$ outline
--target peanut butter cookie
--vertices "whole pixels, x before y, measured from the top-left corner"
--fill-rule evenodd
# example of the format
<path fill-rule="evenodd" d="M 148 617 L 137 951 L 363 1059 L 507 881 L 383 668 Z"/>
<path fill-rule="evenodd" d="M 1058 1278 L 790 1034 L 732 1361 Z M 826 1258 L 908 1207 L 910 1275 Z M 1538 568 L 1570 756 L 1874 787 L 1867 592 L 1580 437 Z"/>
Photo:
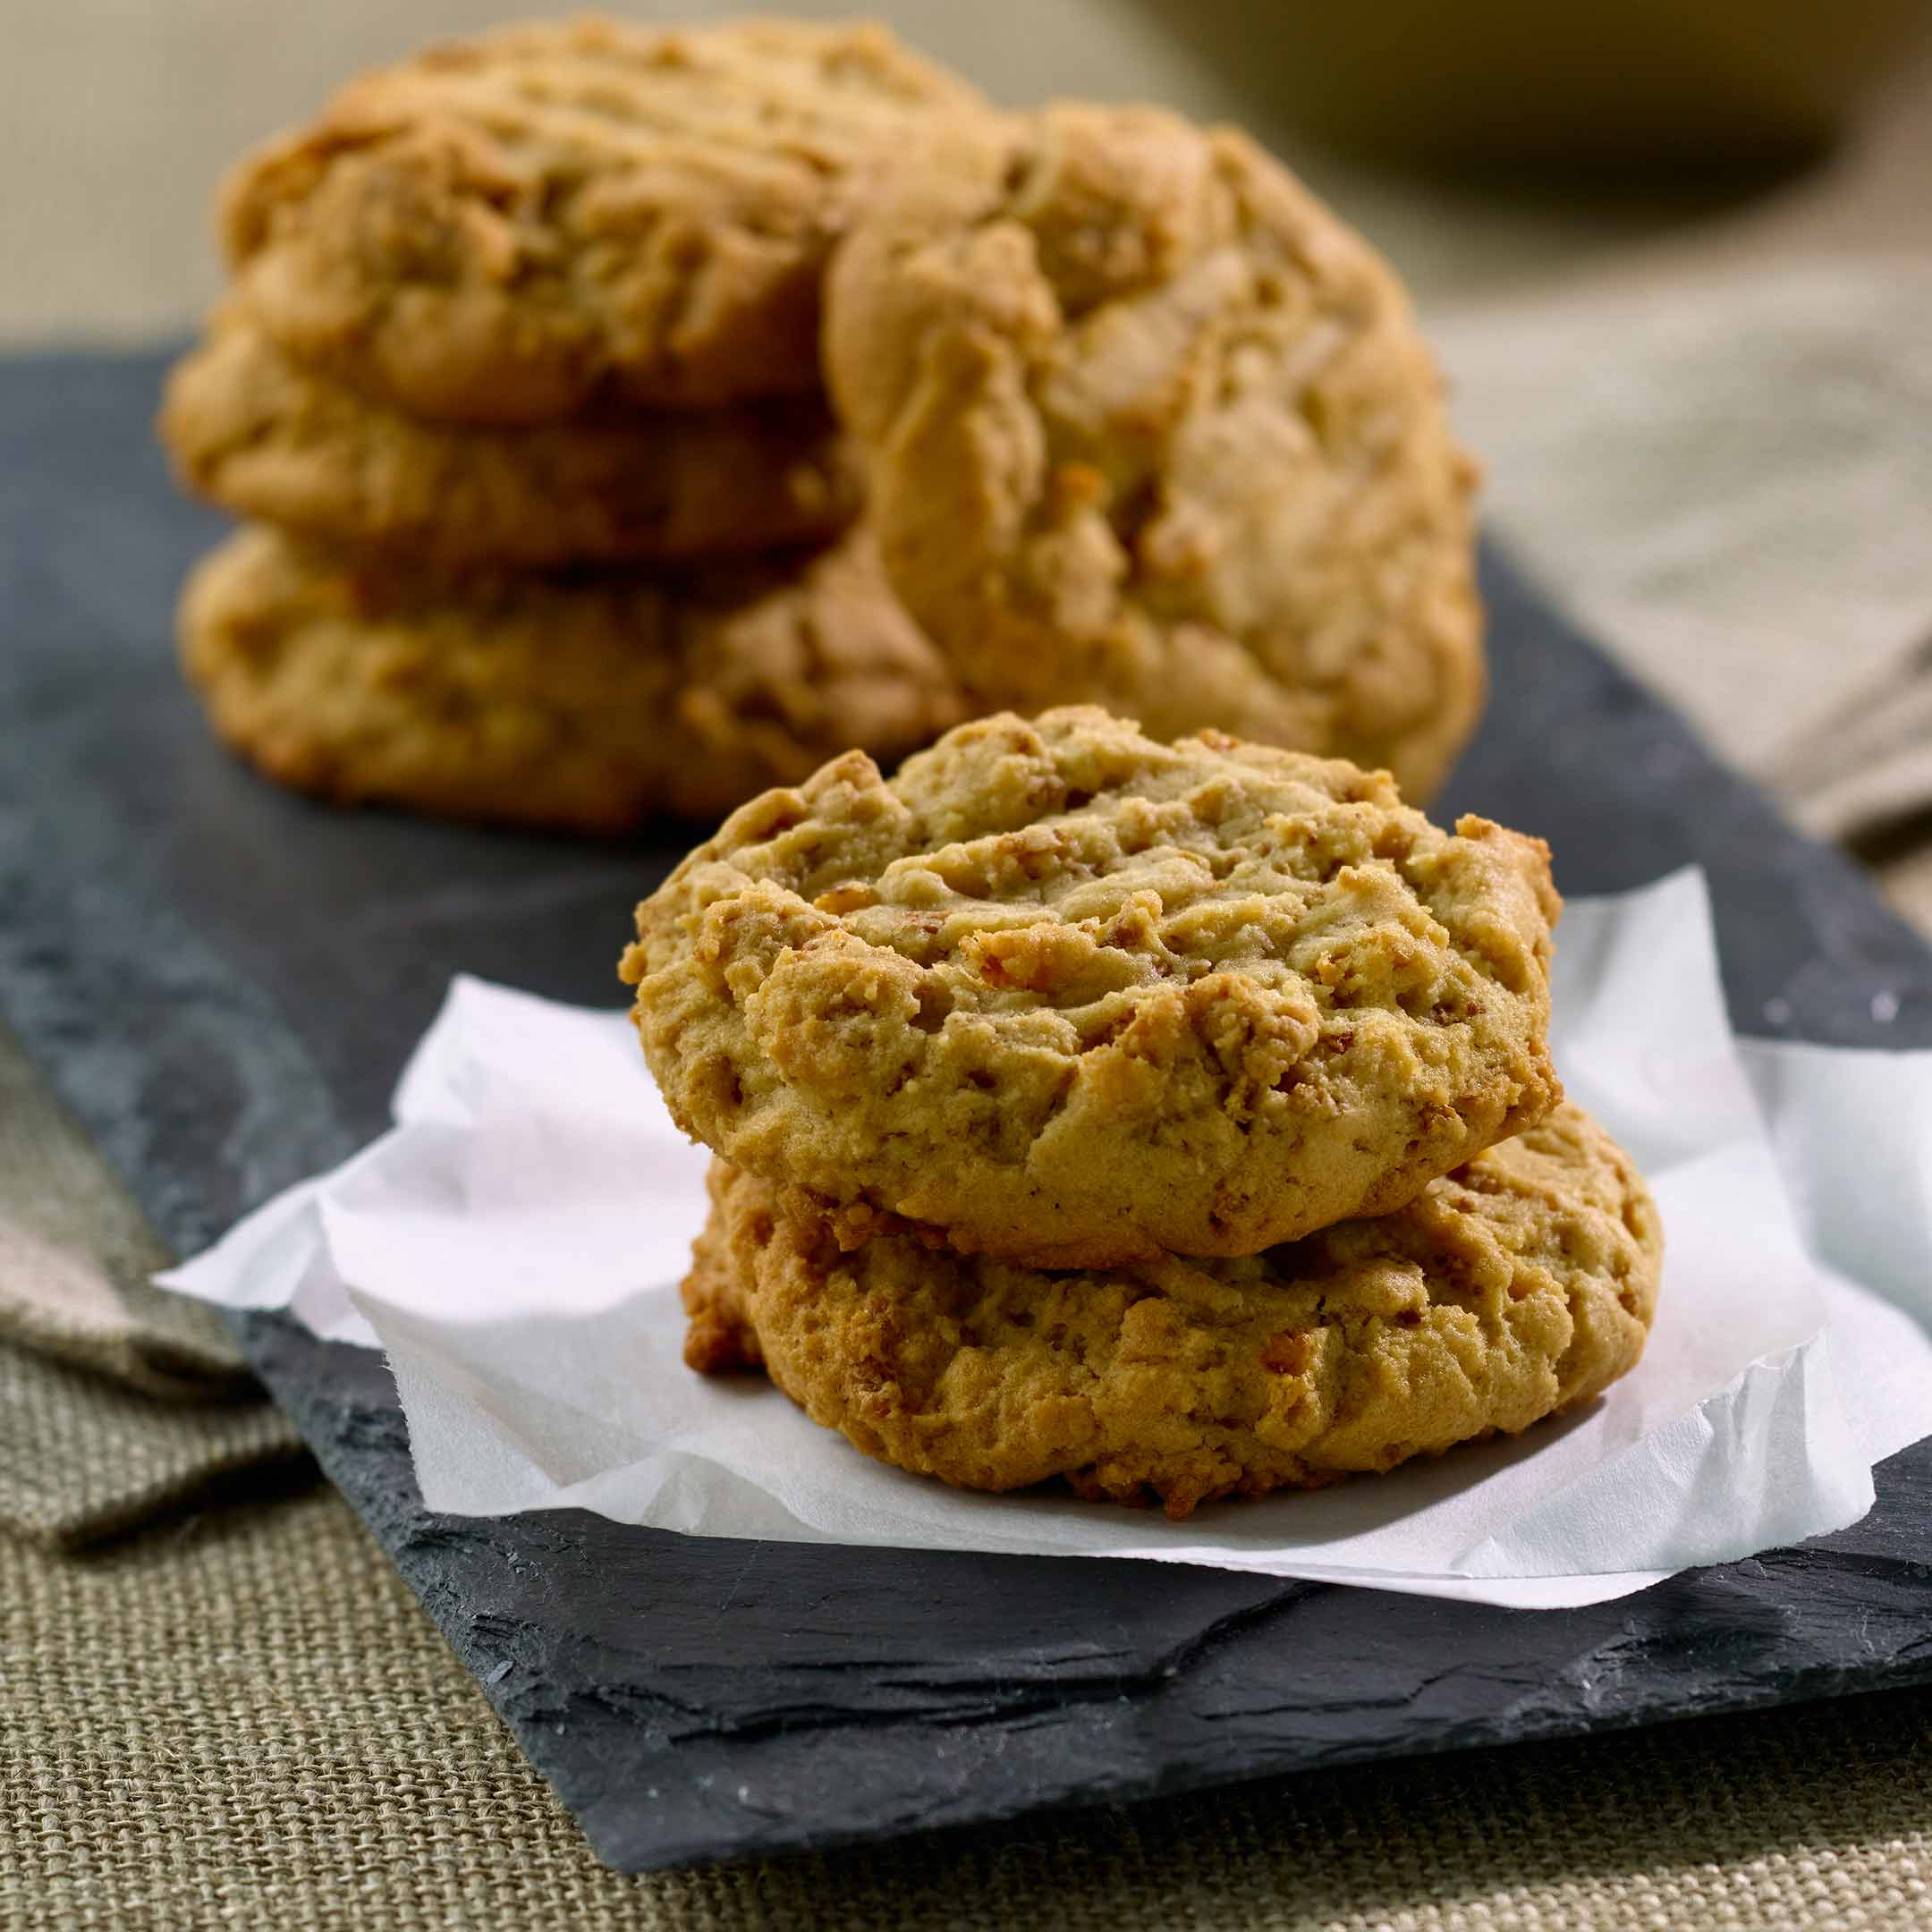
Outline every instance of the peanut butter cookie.
<path fill-rule="evenodd" d="M 509 573 L 454 583 L 425 572 L 349 564 L 267 529 L 249 528 L 216 550 L 190 578 L 180 613 L 182 660 L 218 734 L 273 778 L 343 802 L 379 801 L 456 817 L 617 833 L 659 811 L 710 818 L 773 782 L 801 776 L 839 747 L 870 743 L 888 757 L 926 741 L 959 718 L 962 705 L 939 659 L 886 591 L 868 538 L 857 532 L 814 560 L 741 560 L 678 578 L 622 572 L 558 580 Z"/>
<path fill-rule="evenodd" d="M 933 1250 L 909 1234 L 882 1234 L 849 1252 L 794 1195 L 719 1161 L 711 1171 L 712 1213 L 683 1291 L 691 1318 L 686 1359 L 706 1371 L 758 1365 L 813 1419 L 877 1459 L 965 1487 L 1005 1491 L 1062 1477 L 1089 1499 L 1161 1500 L 1175 1519 L 1216 1497 L 1319 1486 L 1495 1432 L 1513 1433 L 1592 1397 L 1638 1363 L 1654 1316 L 1662 1260 L 1662 1224 L 1641 1180 L 1622 1151 L 1579 1110 L 1565 1105 L 1538 1126 L 1490 1148 L 1388 1216 L 1346 1222 L 1250 1258 L 1202 1261 L 1167 1258 L 1110 1273 L 1048 1273 Z"/>
<path fill-rule="evenodd" d="M 1543 844 L 1472 817 L 1447 833 L 1403 803 L 1386 774 L 1211 734 L 1164 745 L 1097 708 L 1065 708 L 1029 722 L 1007 714 L 962 725 L 887 780 L 859 752 L 743 806 L 638 910 L 639 940 L 623 959 L 644 1052 L 680 1124 L 739 1166 L 812 1194 L 850 1241 L 902 1219 L 956 1247 L 1050 1267 L 1115 1266 L 1169 1254 L 1244 1255 L 1343 1218 L 1401 1208 L 1431 1179 L 1541 1118 L 1561 1097 L 1546 1051 L 1550 928 L 1558 909 Z"/>
<path fill-rule="evenodd" d="M 229 263 L 250 305 L 284 348 L 414 413 L 501 423 L 552 419 L 599 401 L 687 408 L 818 387 L 819 290 L 826 253 L 885 166 L 902 166 L 936 123 L 986 113 L 976 93 L 873 27 L 767 20 L 665 30 L 595 20 L 513 26 L 366 73 L 339 91 L 318 120 L 244 160 L 224 190 L 221 226 Z"/>
<path fill-rule="evenodd" d="M 239 310 L 216 318 L 208 340 L 176 365 L 168 383 L 159 427 L 184 486 L 241 517 L 270 521 L 332 544 L 402 553 L 444 568 L 681 559 L 827 540 L 856 519 L 861 496 L 857 466 L 818 397 L 797 397 L 691 413 L 606 411 L 555 423 L 509 428 L 423 420 L 382 406 L 288 358 Z"/>
<path fill-rule="evenodd" d="M 1204 726 L 1391 769 L 1411 799 L 1432 793 L 1475 725 L 1485 688 L 1470 509 L 1475 468 L 1449 436 L 1436 367 L 1392 271 L 1279 165 L 1235 131 L 1202 131 L 1159 109 L 1063 104 L 1018 123 L 1008 145 L 912 174 L 843 243 L 828 283 L 826 367 L 837 407 L 869 453 L 872 501 L 890 580 L 979 699 L 1027 711 L 1057 701 L 1104 702 L 1162 738 Z"/>

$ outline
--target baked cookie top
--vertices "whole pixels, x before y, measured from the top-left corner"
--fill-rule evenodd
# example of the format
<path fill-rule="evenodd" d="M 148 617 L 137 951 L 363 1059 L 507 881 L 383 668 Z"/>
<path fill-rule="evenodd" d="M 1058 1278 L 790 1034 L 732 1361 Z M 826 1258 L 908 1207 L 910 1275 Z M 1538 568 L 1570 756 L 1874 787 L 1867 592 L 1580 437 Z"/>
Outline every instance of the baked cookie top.
<path fill-rule="evenodd" d="M 659 812 L 711 819 L 767 786 L 807 775 L 836 750 L 858 742 L 895 758 L 956 723 L 964 708 L 942 661 L 892 597 L 862 529 L 818 555 L 727 560 L 677 574 L 608 572 L 557 579 L 510 572 L 461 578 L 335 555 L 272 530 L 251 527 L 228 539 L 197 567 L 182 596 L 180 629 L 183 663 L 221 736 L 277 780 L 346 802 L 377 801 L 452 816 L 619 833 Z"/>
<path fill-rule="evenodd" d="M 688 1360 L 706 1370 L 758 1365 L 815 1419 L 881 1460 L 963 1487 L 1003 1491 L 1063 1477 L 1084 1496 L 1132 1502 L 1157 1496 L 1177 1519 L 1214 1497 L 1317 1486 L 1496 1431 L 1513 1433 L 1598 1393 L 1640 1360 L 1655 1310 L 1663 1254 L 1660 1217 L 1629 1158 L 1581 1112 L 1565 1105 L 1538 1125 L 1486 1151 L 1390 1216 L 1347 1222 L 1250 1258 L 1202 1261 L 1170 1258 L 1116 1271 L 1052 1273 L 933 1250 L 908 1234 L 882 1235 L 849 1252 L 784 1189 L 718 1162 L 711 1174 L 713 1209 L 686 1285 Z"/>
<path fill-rule="evenodd" d="M 599 411 L 555 423 L 504 428 L 423 420 L 377 403 L 285 355 L 245 314 L 233 308 L 214 318 L 207 339 L 174 368 L 158 424 L 183 485 L 237 515 L 275 522 L 330 543 L 399 552 L 443 568 L 682 559 L 828 539 L 856 519 L 861 493 L 858 464 L 818 396 L 799 396 L 692 412 Z"/>
<path fill-rule="evenodd" d="M 529 421 L 568 413 L 595 399 L 687 407 L 817 386 L 819 282 L 826 254 L 882 164 L 902 165 L 936 120 L 980 114 L 983 103 L 966 84 L 911 54 L 880 27 L 765 20 L 679 30 L 591 20 L 511 26 L 361 75 L 338 92 L 314 123 L 270 143 L 242 161 L 223 190 L 220 223 L 227 258 L 251 305 L 284 347 L 419 413 L 489 421 Z"/>
<path fill-rule="evenodd" d="M 1411 798 L 1431 792 L 1472 729 L 1485 690 L 1470 504 L 1477 471 L 1449 435 L 1438 374 L 1399 282 L 1377 255 L 1250 140 L 1152 108 L 1061 104 L 1006 125 L 1008 141 L 909 175 L 858 223 L 836 256 L 827 289 L 826 367 L 836 404 L 869 453 L 873 508 L 894 586 L 983 701 L 1029 711 L 1056 701 L 1104 701 L 1163 738 L 1205 726 L 1391 769 Z"/>
<path fill-rule="evenodd" d="M 1115 1265 L 1167 1253 L 1246 1254 L 1353 1215 L 1392 1211 L 1434 1177 L 1542 1117 L 1561 1097 L 1546 1051 L 1550 928 L 1558 909 L 1543 844 L 1472 817 L 1447 833 L 1403 803 L 1386 775 L 1211 734 L 1163 745 L 1097 708 L 1063 708 L 1030 723 L 1009 714 L 962 724 L 888 780 L 857 753 L 741 808 L 638 909 L 638 940 L 623 961 L 644 1051 L 679 1123 L 735 1164 L 815 1195 L 852 1240 L 897 1216 L 957 1247 L 1052 1267 Z"/>

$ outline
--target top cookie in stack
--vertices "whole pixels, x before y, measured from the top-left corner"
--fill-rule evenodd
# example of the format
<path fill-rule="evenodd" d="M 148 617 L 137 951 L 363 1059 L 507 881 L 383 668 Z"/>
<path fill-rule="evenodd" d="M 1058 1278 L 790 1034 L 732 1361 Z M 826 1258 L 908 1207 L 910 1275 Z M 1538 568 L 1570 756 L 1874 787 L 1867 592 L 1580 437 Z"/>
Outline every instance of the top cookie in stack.
<path fill-rule="evenodd" d="M 205 562 L 183 600 L 183 652 L 218 728 L 277 775 L 326 793 L 612 829 L 657 809 L 716 811 L 857 741 L 893 757 L 964 715 L 953 677 L 887 591 L 859 514 L 857 463 L 833 423 L 818 379 L 819 294 L 826 255 L 886 169 L 941 131 L 962 153 L 992 116 L 974 92 L 870 28 L 767 21 L 665 32 L 597 21 L 512 28 L 360 77 L 315 122 L 243 162 L 222 197 L 233 296 L 169 384 L 162 429 L 189 487 L 259 524 Z"/>
<path fill-rule="evenodd" d="M 756 20 L 709 28 L 651 31 L 608 21 L 517 26 L 368 74 L 339 93 L 319 121 L 245 161 L 223 193 L 223 235 L 239 287 L 270 334 L 290 352 L 416 415 L 469 421 L 537 423 L 597 403 L 682 410 L 818 390 L 819 291 L 828 252 L 886 174 L 934 142 L 936 119 L 970 120 L 985 112 L 979 95 L 871 27 Z"/>
<path fill-rule="evenodd" d="M 1211 734 L 1164 745 L 1098 708 L 1068 707 L 1025 722 L 1008 714 L 961 726 L 887 779 L 859 752 L 740 809 L 639 908 L 639 941 L 627 960 L 642 1042 L 675 1118 L 730 1161 L 810 1193 L 852 1235 L 885 1220 L 918 1226 L 952 1248 L 1041 1267 L 1106 1267 L 1179 1254 L 1244 1256 L 1354 1215 L 1385 1213 L 1490 1144 L 1542 1119 L 1561 1095 L 1546 1048 L 1550 929 L 1558 906 L 1541 843 L 1475 818 L 1445 833 L 1404 802 L 1386 775 Z"/>
<path fill-rule="evenodd" d="M 1559 909 L 1542 843 L 1474 817 L 1436 827 L 1382 774 L 1208 733 L 1165 745 L 1097 708 L 965 724 L 887 778 L 857 753 L 740 809 L 638 909 L 638 941 L 623 961 L 644 1052 L 679 1123 L 714 1148 L 713 1213 L 686 1286 L 693 1367 L 762 1366 L 815 1417 L 883 1459 L 970 1487 L 1008 1488 L 1061 1475 L 1091 1496 L 1159 1496 L 1176 1515 L 1215 1496 L 1312 1485 L 1532 1421 L 1595 1394 L 1638 1360 L 1654 1309 L 1662 1247 L 1655 1209 L 1629 1159 L 1563 1096 L 1547 1053 L 1551 928 Z"/>

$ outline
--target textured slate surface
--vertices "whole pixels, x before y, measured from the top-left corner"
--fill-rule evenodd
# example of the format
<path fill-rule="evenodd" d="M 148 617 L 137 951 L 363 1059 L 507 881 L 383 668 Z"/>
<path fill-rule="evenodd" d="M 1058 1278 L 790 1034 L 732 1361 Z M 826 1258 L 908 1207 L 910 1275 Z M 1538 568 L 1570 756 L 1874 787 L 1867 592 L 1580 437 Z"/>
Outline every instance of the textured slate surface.
<path fill-rule="evenodd" d="M 1619 1725 L 1932 1677 L 1932 1445 L 1904 1453 L 1880 1471 L 1878 1509 L 1852 1532 L 1582 1611 L 1525 1614 L 1169 1567 L 709 1542 L 623 1529 L 572 1512 L 487 1523 L 429 1515 L 414 1498 L 400 1414 L 379 1361 L 258 1319 L 247 1340 L 264 1374 L 606 1859 L 634 1868 L 859 1837 L 1358 1758 Z M 146 433 L 160 364 L 151 358 L 53 358 L 0 365 L 0 1005 L 177 1246 L 193 1248 L 275 1188 L 338 1157 L 378 1129 L 400 1062 L 458 968 L 575 1000 L 608 1000 L 629 910 L 689 836 L 600 849 L 319 810 L 258 785 L 208 743 L 171 666 L 167 612 L 182 571 L 217 525 L 173 496 Z M 1549 836 L 1565 890 L 1614 890 L 1697 858 L 1711 873 L 1733 1012 L 1745 1030 L 1861 1045 L 1932 1045 L 1932 957 L 1838 856 L 1802 841 L 1491 557 L 1496 703 L 1449 799 Z"/>

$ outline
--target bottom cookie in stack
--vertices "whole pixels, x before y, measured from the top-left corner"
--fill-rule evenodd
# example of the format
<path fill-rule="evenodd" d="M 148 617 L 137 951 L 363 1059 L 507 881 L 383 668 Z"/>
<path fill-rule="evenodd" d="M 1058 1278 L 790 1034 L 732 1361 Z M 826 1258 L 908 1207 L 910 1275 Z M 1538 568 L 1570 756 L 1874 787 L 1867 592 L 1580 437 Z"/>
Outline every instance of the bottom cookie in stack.
<path fill-rule="evenodd" d="M 1162 1261 L 1109 1271 L 1046 1272 L 934 1249 L 911 1234 L 880 1234 L 846 1253 L 802 1198 L 719 1161 L 711 1171 L 712 1212 L 684 1287 L 691 1366 L 709 1372 L 758 1367 L 816 1420 L 880 1460 L 965 1487 L 1006 1491 L 1060 1478 L 1089 1500 L 1160 1501 L 1175 1519 L 1217 1497 L 1320 1486 L 1496 1432 L 1512 1434 L 1596 1395 L 1640 1360 L 1655 1311 L 1662 1260 L 1661 1219 L 1625 1154 L 1581 1110 L 1565 1104 L 1541 1124 L 1490 1148 L 1389 1216 L 1348 1221 L 1249 1258 Z"/>
<path fill-rule="evenodd" d="M 190 578 L 179 612 L 182 659 L 218 735 L 274 779 L 343 802 L 378 801 L 445 815 L 615 834 L 657 814 L 716 817 L 766 787 L 799 781 L 829 758 L 856 745 L 890 760 L 922 745 L 967 715 L 949 671 L 886 588 L 871 539 L 861 530 L 817 555 L 717 561 L 676 572 L 610 570 L 548 576 L 504 572 L 458 577 L 329 553 L 267 526 L 248 526 L 207 557 Z"/>

